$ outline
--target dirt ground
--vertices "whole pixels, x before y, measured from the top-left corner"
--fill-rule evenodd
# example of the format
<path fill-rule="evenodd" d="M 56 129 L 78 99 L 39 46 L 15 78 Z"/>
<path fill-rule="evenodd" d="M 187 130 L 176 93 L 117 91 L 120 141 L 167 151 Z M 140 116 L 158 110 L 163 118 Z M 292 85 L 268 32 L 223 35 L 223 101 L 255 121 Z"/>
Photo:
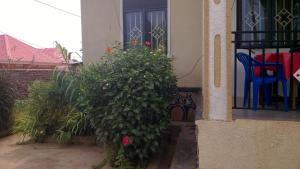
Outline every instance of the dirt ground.
<path fill-rule="evenodd" d="M 105 157 L 104 149 L 96 146 L 80 145 L 71 145 L 65 146 L 52 143 L 16 145 L 19 140 L 18 136 L 14 135 L 0 139 L 0 169 L 92 169 L 92 166 L 98 165 Z M 182 131 L 177 127 L 172 127 L 170 140 L 165 143 L 167 147 L 161 152 L 154 156 L 147 169 L 195 169 L 196 154 L 194 150 L 191 150 L 197 145 L 191 144 L 195 142 L 194 134 L 195 134 L 194 128 L 189 125 L 184 125 Z M 103 169 L 110 169 L 112 168 L 107 166 Z M 182 124 L 180 123 L 174 126 L 182 126 Z M 190 157 L 186 155 L 190 153 Z M 182 142 L 182 138 L 184 138 Z"/>
<path fill-rule="evenodd" d="M 10 136 L 5 138 L 0 139 L 0 169 L 92 169 L 92 166 L 99 164 L 105 156 L 104 152 L 101 148 L 94 146 L 78 145 L 74 145 L 64 146 L 51 143 L 38 144 L 16 145 L 19 140 L 18 136 Z"/>

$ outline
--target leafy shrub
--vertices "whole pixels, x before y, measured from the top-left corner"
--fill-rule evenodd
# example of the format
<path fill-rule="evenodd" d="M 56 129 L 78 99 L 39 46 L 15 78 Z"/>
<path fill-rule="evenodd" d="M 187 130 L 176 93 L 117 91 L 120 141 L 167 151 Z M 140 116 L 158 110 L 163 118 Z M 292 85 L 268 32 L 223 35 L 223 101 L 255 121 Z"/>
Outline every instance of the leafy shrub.
<path fill-rule="evenodd" d="M 13 110 L 14 100 L 14 93 L 10 83 L 7 75 L 6 72 L 0 72 L 0 132 L 1 132 L 9 130 L 11 119 L 12 114 Z"/>
<path fill-rule="evenodd" d="M 157 152 L 159 148 L 162 132 L 167 128 L 170 119 L 169 114 L 169 102 L 173 97 L 176 90 L 176 79 L 172 72 L 172 67 L 170 61 L 163 52 L 159 51 L 151 52 L 147 47 L 134 47 L 130 48 L 125 51 L 117 47 L 112 50 L 108 50 L 107 56 L 105 56 L 102 63 L 91 66 L 82 72 L 82 80 L 85 84 L 84 93 L 92 108 L 89 115 L 93 126 L 96 130 L 96 135 L 98 139 L 111 145 L 113 150 L 111 161 L 113 167 L 132 168 L 143 168 L 153 153 Z"/>
<path fill-rule="evenodd" d="M 22 101 L 26 103 L 26 105 L 22 106 L 23 108 L 22 112 L 19 112 L 19 114 L 16 118 L 13 130 L 16 133 L 22 133 L 23 137 L 28 136 L 37 141 L 41 141 L 44 137 L 46 135 L 47 123 L 49 122 L 47 119 L 47 114 L 49 106 L 47 105 L 49 104 L 47 99 L 48 97 L 48 93 L 50 92 L 52 85 L 51 83 L 45 83 L 37 81 L 35 82 L 34 82 L 29 90 L 28 100 Z"/>
<path fill-rule="evenodd" d="M 18 133 L 22 133 L 23 137 L 29 136 L 36 141 L 42 141 L 45 136 L 55 136 L 59 142 L 64 143 L 70 142 L 71 136 L 83 134 L 89 130 L 90 130 L 87 120 L 86 113 L 81 111 L 79 104 L 77 104 L 77 100 L 79 97 L 79 89 L 76 83 L 76 78 L 67 74 L 61 73 L 55 73 L 51 81 L 49 82 L 41 82 L 37 81 L 33 83 L 29 91 L 29 98 L 24 102 L 27 102 L 22 113 L 16 119 L 14 127 L 14 132 Z"/>

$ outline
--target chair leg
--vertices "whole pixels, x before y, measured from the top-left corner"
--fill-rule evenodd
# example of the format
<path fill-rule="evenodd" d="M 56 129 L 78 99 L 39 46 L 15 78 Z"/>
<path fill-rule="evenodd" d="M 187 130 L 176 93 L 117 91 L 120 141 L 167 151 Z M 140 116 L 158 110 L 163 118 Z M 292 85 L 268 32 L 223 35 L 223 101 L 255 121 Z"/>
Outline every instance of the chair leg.
<path fill-rule="evenodd" d="M 284 97 L 284 105 L 285 111 L 288 111 L 288 104 L 287 89 L 286 80 L 282 80 L 282 86 Z"/>
<path fill-rule="evenodd" d="M 244 92 L 243 107 L 245 108 L 247 104 L 248 98 L 249 89 L 249 85 L 250 85 L 248 81 L 245 79 L 244 88 Z"/>
<path fill-rule="evenodd" d="M 253 83 L 253 110 L 256 111 L 257 109 L 258 101 L 259 87 L 261 85 L 259 85 L 255 83 Z"/>
<path fill-rule="evenodd" d="M 296 108 L 296 99 L 297 89 L 298 85 L 297 87 L 298 83 L 297 80 L 293 78 L 292 82 L 290 83 L 293 83 L 293 93 L 291 93 L 292 103 L 292 109 L 295 110 Z"/>

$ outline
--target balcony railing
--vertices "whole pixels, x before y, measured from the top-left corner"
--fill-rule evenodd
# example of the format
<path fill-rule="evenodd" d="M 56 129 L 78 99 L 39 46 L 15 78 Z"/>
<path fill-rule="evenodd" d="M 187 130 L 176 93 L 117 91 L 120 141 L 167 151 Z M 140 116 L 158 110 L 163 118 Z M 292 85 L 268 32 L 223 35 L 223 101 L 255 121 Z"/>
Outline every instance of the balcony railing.
<path fill-rule="evenodd" d="M 256 109 L 255 105 L 257 105 L 257 109 L 278 110 L 287 110 L 284 106 L 284 94 L 281 82 L 285 79 L 287 84 L 286 91 L 287 89 L 288 110 L 295 110 L 300 108 L 299 101 L 299 83 L 293 76 L 295 71 L 300 68 L 300 30 L 295 30 L 291 31 L 242 31 L 232 32 L 234 39 L 232 42 L 234 45 L 234 72 L 233 109 Z M 254 81 L 260 84 L 258 95 L 259 95 L 258 103 L 256 104 L 253 98 L 255 95 L 255 90 L 253 88 Z M 245 56 L 250 56 L 251 59 L 245 61 L 246 67 L 242 63 L 241 58 L 236 57 L 241 53 L 246 54 Z M 271 62 L 273 65 L 269 66 Z"/>

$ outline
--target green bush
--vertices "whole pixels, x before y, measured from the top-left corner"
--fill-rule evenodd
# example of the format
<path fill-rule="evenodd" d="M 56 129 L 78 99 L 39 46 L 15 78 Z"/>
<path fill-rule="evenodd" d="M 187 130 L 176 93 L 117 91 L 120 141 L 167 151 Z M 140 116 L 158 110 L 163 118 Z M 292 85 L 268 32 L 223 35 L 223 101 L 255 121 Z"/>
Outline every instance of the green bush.
<path fill-rule="evenodd" d="M 28 99 L 24 101 L 26 104 L 23 108 L 22 113 L 19 114 L 15 121 L 14 130 L 15 133 L 21 133 L 24 137 L 28 136 L 37 141 L 42 141 L 47 136 L 55 136 L 59 142 L 64 143 L 69 142 L 72 136 L 84 134 L 90 131 L 91 129 L 88 124 L 86 113 L 83 111 L 78 103 L 80 92 L 77 82 L 76 77 L 62 73 L 55 73 L 50 82 L 40 82 L 38 81 L 34 82 L 29 90 L 29 94 Z"/>
<path fill-rule="evenodd" d="M 9 130 L 10 126 L 11 118 L 13 110 L 14 100 L 14 93 L 12 88 L 10 87 L 12 86 L 9 82 L 9 80 L 7 74 L 4 72 L 0 72 L 0 133 L 5 131 Z"/>
<path fill-rule="evenodd" d="M 161 51 L 151 52 L 147 47 L 132 47 L 125 51 L 116 47 L 104 57 L 102 63 L 91 66 L 82 72 L 82 78 L 83 84 L 87 84 L 83 88 L 84 94 L 92 108 L 89 114 L 89 117 L 93 126 L 96 130 L 96 135 L 99 140 L 111 145 L 113 150 L 111 154 L 111 162 L 113 167 L 132 168 L 144 168 L 152 154 L 158 151 L 162 134 L 169 124 L 170 119 L 169 102 L 173 97 L 176 90 L 176 79 L 172 72 L 171 60 Z"/>
<path fill-rule="evenodd" d="M 18 107 L 23 107 L 23 110 L 19 110 L 18 114 L 15 120 L 14 128 L 13 129 L 14 133 L 21 133 L 24 139 L 26 137 L 24 136 L 29 136 L 37 141 L 42 139 L 45 136 L 46 128 L 47 117 L 45 112 L 47 103 L 45 102 L 47 97 L 48 92 L 50 91 L 51 87 L 50 83 L 44 83 L 36 81 L 37 82 L 34 82 L 29 91 L 29 99 L 22 102 L 24 103 L 19 103 L 15 106 Z"/>

